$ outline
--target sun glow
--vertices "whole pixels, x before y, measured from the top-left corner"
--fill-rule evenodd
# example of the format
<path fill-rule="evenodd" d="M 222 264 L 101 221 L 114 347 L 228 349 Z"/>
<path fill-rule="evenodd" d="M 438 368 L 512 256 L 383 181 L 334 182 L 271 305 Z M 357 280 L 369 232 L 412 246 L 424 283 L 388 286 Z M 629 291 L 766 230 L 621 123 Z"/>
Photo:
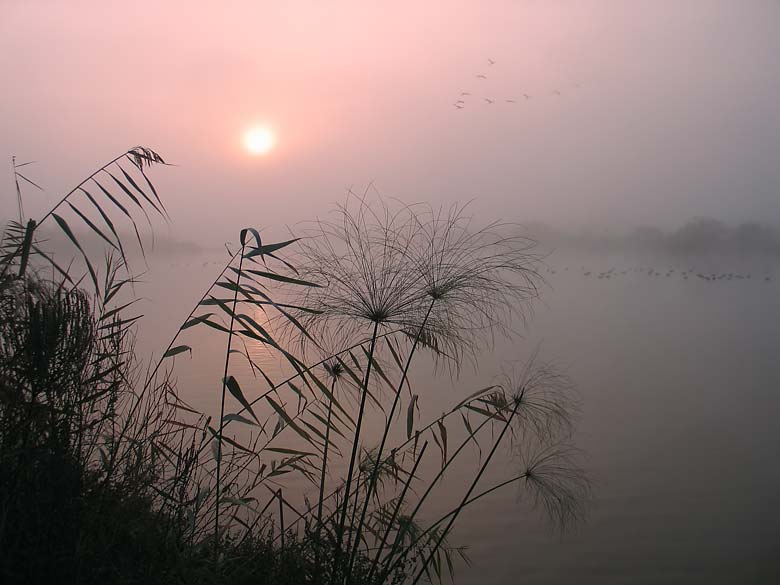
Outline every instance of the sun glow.
<path fill-rule="evenodd" d="M 248 130 L 244 136 L 244 145 L 249 153 L 257 155 L 264 155 L 268 153 L 274 148 L 276 141 L 275 136 L 271 130 L 265 127 L 255 127 Z"/>

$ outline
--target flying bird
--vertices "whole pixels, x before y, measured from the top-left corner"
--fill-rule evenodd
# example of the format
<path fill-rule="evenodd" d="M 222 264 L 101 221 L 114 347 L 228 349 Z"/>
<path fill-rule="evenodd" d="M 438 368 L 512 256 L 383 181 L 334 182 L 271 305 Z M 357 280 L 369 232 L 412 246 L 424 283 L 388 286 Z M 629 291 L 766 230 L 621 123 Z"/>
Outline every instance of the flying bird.
<path fill-rule="evenodd" d="M 489 104 L 493 104 L 494 102 L 495 101 L 489 98 L 482 98 Z"/>
<path fill-rule="evenodd" d="M 491 66 L 495 64 L 495 61 L 493 59 L 489 58 L 488 61 L 489 65 Z"/>
<path fill-rule="evenodd" d="M 525 99 L 530 99 L 531 96 L 527 94 L 523 94 Z"/>
<path fill-rule="evenodd" d="M 506 99 L 505 101 L 508 103 L 516 103 L 514 99 Z"/>
<path fill-rule="evenodd" d="M 483 74 L 479 74 L 475 76 L 480 79 L 487 79 L 487 76 Z"/>
<path fill-rule="evenodd" d="M 460 93 L 460 96 L 469 96 L 472 94 L 469 92 L 465 92 L 465 91 Z"/>
<path fill-rule="evenodd" d="M 457 109 L 463 109 L 464 105 L 461 103 L 456 103 L 452 105 Z"/>

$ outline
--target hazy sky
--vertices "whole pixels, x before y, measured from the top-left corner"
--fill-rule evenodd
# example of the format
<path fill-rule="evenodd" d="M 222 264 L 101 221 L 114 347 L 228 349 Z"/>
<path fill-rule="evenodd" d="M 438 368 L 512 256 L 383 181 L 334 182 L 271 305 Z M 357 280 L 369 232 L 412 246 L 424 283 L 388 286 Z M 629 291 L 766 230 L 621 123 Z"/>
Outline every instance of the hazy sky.
<path fill-rule="evenodd" d="M 0 157 L 39 161 L 27 171 L 47 188 L 46 195 L 29 194 L 28 210 L 39 210 L 103 162 L 137 143 L 152 147 L 178 166 L 153 172 L 174 219 L 174 237 L 223 241 L 247 224 L 265 228 L 310 219 L 344 196 L 346 188 L 374 181 L 381 193 L 410 201 L 446 202 L 476 198 L 478 213 L 520 221 L 540 220 L 560 225 L 680 225 L 693 216 L 706 215 L 733 222 L 753 218 L 780 223 L 780 2 L 774 1 L 456 1 L 111 2 L 0 0 Z M 265 157 L 251 156 L 242 147 L 242 133 L 255 124 L 266 124 L 277 133 L 278 147 Z M 4 171 L 2 215 L 12 214 L 11 173 Z M 462 110 L 453 106 L 462 91 L 471 92 Z"/>

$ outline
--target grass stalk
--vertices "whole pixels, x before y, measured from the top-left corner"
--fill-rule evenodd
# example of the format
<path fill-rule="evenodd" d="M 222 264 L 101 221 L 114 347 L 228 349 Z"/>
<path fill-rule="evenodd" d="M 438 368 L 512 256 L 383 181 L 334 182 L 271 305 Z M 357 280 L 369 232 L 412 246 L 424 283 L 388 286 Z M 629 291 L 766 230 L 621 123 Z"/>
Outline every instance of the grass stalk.
<path fill-rule="evenodd" d="M 426 440 L 423 444 L 412 469 L 399 496 L 391 518 L 387 524 L 380 543 L 373 561 L 366 581 L 371 584 L 371 579 L 375 573 L 378 565 L 378 560 L 387 542 L 391 530 L 397 519 L 402 508 L 402 504 L 418 467 L 430 441 Z"/>
<path fill-rule="evenodd" d="M 503 438 L 508 430 L 520 405 L 520 400 L 515 398 L 514 407 L 503 428 L 498 438 L 494 443 L 492 449 L 480 468 L 471 485 L 444 529 L 439 536 L 435 544 L 430 550 L 414 580 L 412 585 L 416 585 L 426 571 L 427 566 L 438 549 L 460 513 L 466 506 L 472 493 L 480 480 Z"/>
<path fill-rule="evenodd" d="M 361 429 L 372 366 L 379 324 L 379 321 L 375 321 L 371 339 L 371 343 L 368 356 L 368 361 L 364 378 L 360 405 L 357 419 L 350 460 L 347 476 L 341 515 L 337 529 L 337 538 L 333 564 L 332 581 L 336 578 L 342 554 L 342 543 L 349 501 L 349 497 L 354 469 L 358 450 L 360 433 Z"/>
<path fill-rule="evenodd" d="M 404 366 L 401 379 L 395 393 L 394 400 L 387 419 L 380 444 L 375 460 L 360 517 L 357 525 L 355 538 L 350 557 L 347 578 L 347 584 L 351 584 L 351 575 L 358 548 L 367 510 L 372 494 L 375 489 L 382 461 L 382 457 L 395 411 L 397 407 L 407 375 L 420 339 L 436 301 L 435 296 L 431 301 L 424 318 L 417 332 L 411 349 Z"/>
<path fill-rule="evenodd" d="M 280 536 L 281 548 L 284 549 L 284 534 L 285 530 L 284 525 L 284 515 L 283 511 L 284 507 L 284 502 L 282 494 L 282 490 L 280 487 L 277 492 L 277 496 L 279 501 L 280 531 Z"/>
<path fill-rule="evenodd" d="M 432 485 L 434 486 L 443 475 L 450 463 L 480 431 L 486 424 L 494 420 L 499 413 L 504 412 L 505 408 L 501 408 L 494 415 L 483 420 L 463 442 L 448 460 L 432 481 Z M 460 405 L 448 413 L 436 419 L 418 431 L 420 435 L 428 431 L 442 421 L 459 412 Z M 394 448 L 397 452 L 406 449 L 416 440 L 414 435 L 398 445 Z M 423 496 L 418 504 L 414 514 L 419 510 L 427 495 L 432 491 L 433 487 L 429 485 L 429 488 Z M 332 491 L 322 499 L 327 500 L 336 497 L 341 488 Z M 462 404 L 470 404 L 479 398 L 475 398 Z M 358 481 L 356 489 L 363 486 L 363 482 Z M 335 508 L 341 508 L 339 503 Z M 326 524 L 328 519 L 326 518 Z"/>
<path fill-rule="evenodd" d="M 443 522 L 457 513 L 462 508 L 466 507 L 500 489 L 527 478 L 529 473 L 524 472 L 492 486 L 482 491 L 476 495 L 470 497 L 461 505 L 456 508 L 449 511 L 430 524 L 427 528 L 418 535 L 410 546 L 410 548 L 420 541 L 434 530 Z M 373 570 L 369 575 L 368 582 L 373 575 Z M 382 547 L 377 550 L 381 553 Z"/>
<path fill-rule="evenodd" d="M 244 256 L 245 244 L 242 242 L 238 272 L 236 279 L 237 285 L 234 294 L 225 358 L 225 362 L 221 395 L 220 420 L 219 424 L 216 469 L 216 479 L 215 522 L 214 528 L 215 550 L 215 563 L 218 562 L 220 545 L 219 522 L 220 517 L 221 477 L 222 443 L 224 424 L 224 414 L 228 372 L 230 359 L 233 334 L 233 328 L 235 320 L 235 313 L 238 297 L 238 286 L 241 278 Z"/>
<path fill-rule="evenodd" d="M 316 554 L 316 566 L 320 567 L 320 544 L 325 485 L 328 453 L 332 420 L 333 399 L 331 398 L 329 401 L 325 441 L 323 453 L 322 469 L 319 488 L 317 512 L 317 520 L 316 539 L 317 545 Z M 337 379 L 334 376 L 331 386 L 331 397 L 333 396 Z M 319 572 L 317 578 L 319 581 Z"/>
<path fill-rule="evenodd" d="M 459 455 L 462 450 L 469 444 L 476 435 L 480 432 L 482 428 L 495 419 L 493 416 L 482 421 L 473 432 L 469 434 L 444 464 L 433 479 L 429 483 L 424 493 L 418 499 L 414 509 L 409 517 L 411 521 L 416 517 L 428 497 L 439 482 L 450 465 Z M 388 564 L 399 549 L 403 535 L 400 531 L 394 540 L 389 553 L 384 562 Z M 403 502 L 401 499 L 396 505 L 398 510 L 402 506 Z M 378 558 L 382 551 L 380 549 L 374 561 L 378 563 Z M 388 569 L 383 576 L 383 578 L 390 573 Z"/>

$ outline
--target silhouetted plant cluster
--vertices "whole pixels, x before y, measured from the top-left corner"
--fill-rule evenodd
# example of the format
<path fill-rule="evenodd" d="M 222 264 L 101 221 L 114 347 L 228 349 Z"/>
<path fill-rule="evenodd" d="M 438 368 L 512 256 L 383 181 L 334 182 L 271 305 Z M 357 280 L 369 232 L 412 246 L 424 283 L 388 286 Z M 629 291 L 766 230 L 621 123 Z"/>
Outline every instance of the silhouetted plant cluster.
<path fill-rule="evenodd" d="M 443 578 L 466 549 L 452 543 L 452 529 L 462 510 L 498 489 L 513 485 L 525 490 L 556 527 L 580 520 L 589 489 L 569 443 L 573 405 L 568 379 L 534 355 L 522 367 L 455 402 L 439 416 L 424 421 L 426 390 L 410 380 L 415 358 L 432 372 L 444 364 L 455 392 L 461 367 L 522 322 L 539 290 L 533 241 L 514 235 L 514 226 L 494 224 L 478 229 L 464 207 L 439 210 L 424 206 L 392 206 L 351 195 L 332 220 L 315 222 L 304 238 L 268 243 L 251 227 L 243 230 L 219 276 L 209 285 L 157 361 L 143 365 L 135 354 L 134 280 L 119 226 L 131 225 L 143 250 L 133 213 L 167 215 L 146 171 L 164 160 L 152 150 L 137 146 L 98 169 L 38 221 L 11 221 L 3 237 L 0 265 L 0 576 L 5 583 L 55 580 L 75 582 L 398 583 Z M 218 412 L 201 412 L 177 392 L 173 367 L 195 351 L 187 335 L 223 335 L 225 344 Z M 38 225 L 50 218 L 71 242 L 79 260 L 74 264 L 53 257 L 35 237 Z M 520 465 L 516 472 L 494 484 L 487 473 L 499 449 L 508 450 Z M 73 222 L 105 242 L 108 253 L 101 264 L 87 253 Z M 443 491 L 453 496 L 452 507 L 444 514 L 431 504 Z M 473 468 L 468 486 L 455 481 L 456 469 Z M 272 370 L 256 359 L 260 350 L 280 364 Z"/>

